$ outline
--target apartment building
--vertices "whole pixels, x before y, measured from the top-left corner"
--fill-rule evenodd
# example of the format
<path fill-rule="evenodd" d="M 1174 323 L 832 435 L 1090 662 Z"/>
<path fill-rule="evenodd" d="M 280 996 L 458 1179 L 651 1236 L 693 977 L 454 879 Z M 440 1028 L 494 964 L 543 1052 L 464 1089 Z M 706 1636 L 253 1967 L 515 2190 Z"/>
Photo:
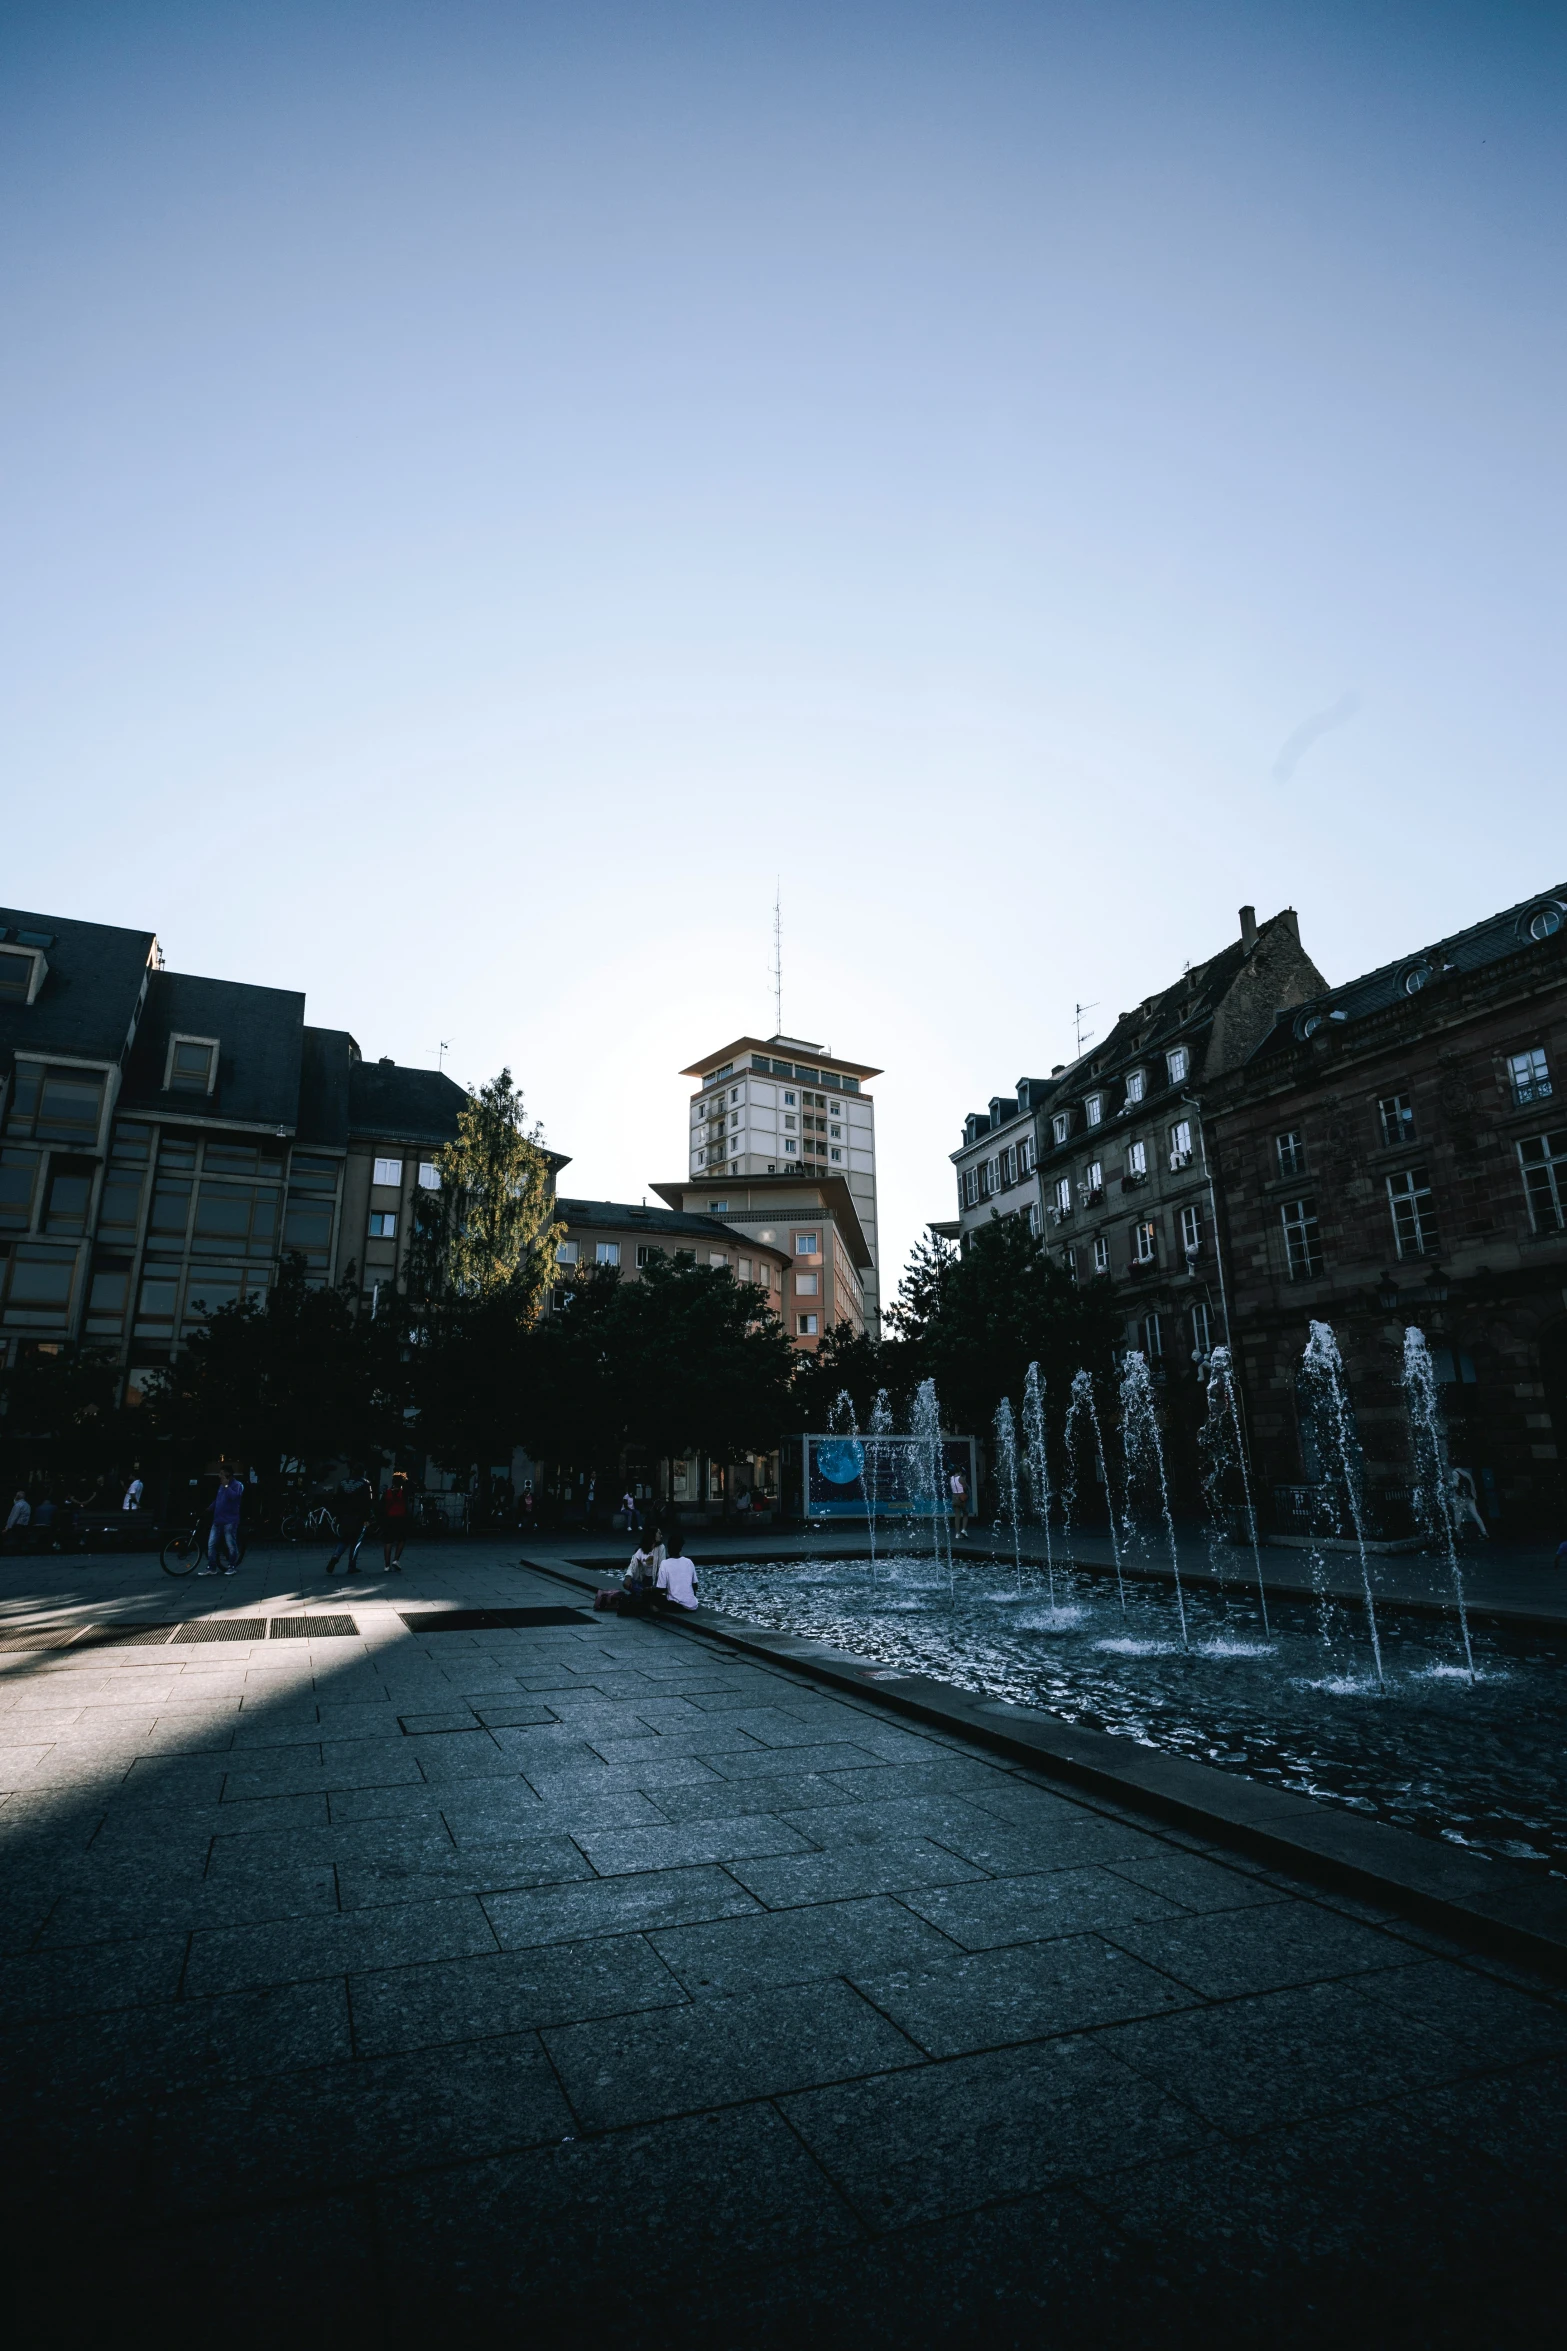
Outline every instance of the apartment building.
<path fill-rule="evenodd" d="M 566 1231 L 557 1253 L 560 1266 L 569 1271 L 593 1265 L 614 1269 L 625 1279 L 638 1279 L 653 1259 L 664 1257 L 731 1271 L 737 1282 L 756 1285 L 767 1292 L 770 1307 L 781 1315 L 786 1312 L 787 1276 L 791 1260 L 787 1248 L 757 1235 L 744 1238 L 718 1217 L 672 1209 L 556 1197 L 555 1210 Z"/>
<path fill-rule="evenodd" d="M 972 1112 L 965 1118 L 962 1143 L 951 1156 L 957 1174 L 958 1218 L 938 1229 L 958 1239 L 988 1219 L 993 1210 L 1004 1215 L 1022 1214 L 1036 1235 L 1043 1231 L 1043 1205 L 1037 1166 L 1036 1111 L 1053 1088 L 1053 1079 L 1020 1078 L 1012 1097 L 993 1097 L 986 1112 Z"/>
<path fill-rule="evenodd" d="M 780 1254 L 784 1261 L 779 1308 L 792 1341 L 803 1350 L 814 1351 L 825 1334 L 842 1322 L 857 1334 L 868 1327 L 867 1287 L 874 1274 L 869 1241 L 860 1222 L 855 1201 L 843 1177 L 778 1176 L 729 1181 L 720 1192 L 710 1184 L 658 1183 L 651 1188 L 682 1215 L 704 1215 L 727 1228 L 754 1253 Z"/>
<path fill-rule="evenodd" d="M 855 1293 L 855 1321 L 876 1334 L 880 1326 L 874 1102 L 866 1087 L 882 1071 L 835 1056 L 806 1041 L 779 1035 L 763 1040 L 743 1036 L 681 1072 L 698 1082 L 689 1104 L 688 1170 L 694 1189 L 760 1177 L 841 1184 L 852 1207 L 854 1239 L 846 1242 L 847 1293 Z M 869 1257 L 863 1265 L 852 1253 L 863 1244 Z"/>
<path fill-rule="evenodd" d="M 1211 1088 L 1205 1104 L 1223 1214 L 1232 1326 L 1259 1477 L 1287 1520 L 1287 1490 L 1324 1479 L 1298 1383 L 1311 1320 L 1331 1323 L 1345 1363 L 1375 1516 L 1379 1490 L 1407 1499 L 1410 1471 L 1401 1371 L 1405 1327 L 1422 1327 L 1435 1356 L 1453 1461 L 1470 1472 L 1486 1519 L 1559 1535 L 1567 1496 L 1562 1434 L 1567 1428 L 1567 885 L 1521 903 L 1281 1013 L 1252 1053 Z"/>
<path fill-rule="evenodd" d="M 1125 1344 L 1144 1353 L 1156 1371 L 1186 1371 L 1227 1336 L 1223 1274 L 1215 1228 L 1215 1201 L 1202 1124 L 1204 1094 L 1220 1074 L 1239 1065 L 1273 1026 L 1280 1007 L 1298 1005 L 1326 986 L 1301 944 L 1295 914 L 1287 909 L 1259 926 L 1250 907 L 1240 909 L 1239 938 L 1118 1018 L 1103 1042 L 1054 1076 L 1050 1091 L 1035 1107 L 1036 1144 L 1047 1241 L 1075 1279 L 1109 1278 L 1124 1313 Z"/>
<path fill-rule="evenodd" d="M 86 1342 L 118 1356 L 129 1400 L 220 1303 L 265 1293 L 285 1252 L 298 1252 L 315 1280 L 352 1278 L 372 1306 L 379 1286 L 403 1280 L 416 1192 L 438 1184 L 433 1154 L 454 1136 L 464 1091 L 442 1073 L 365 1060 L 350 1034 L 307 1024 L 303 994 L 167 971 L 155 934 L 0 907 L 0 1353 L 11 1362 L 18 1348 Z"/>

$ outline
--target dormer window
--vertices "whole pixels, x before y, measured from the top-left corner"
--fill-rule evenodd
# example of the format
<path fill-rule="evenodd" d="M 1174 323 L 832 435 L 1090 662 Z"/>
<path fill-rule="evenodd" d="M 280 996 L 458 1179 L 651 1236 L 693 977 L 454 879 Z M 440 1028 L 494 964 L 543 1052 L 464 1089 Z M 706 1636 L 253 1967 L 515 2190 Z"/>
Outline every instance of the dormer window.
<path fill-rule="evenodd" d="M 1167 1054 L 1167 1066 L 1168 1080 L 1172 1085 L 1182 1083 L 1186 1080 L 1189 1070 L 1189 1052 L 1185 1046 L 1178 1046 Z"/>
<path fill-rule="evenodd" d="M 43 953 L 7 945 L 0 948 L 0 1003 L 27 1005 L 35 1000 L 47 970 L 47 965 Z"/>
<path fill-rule="evenodd" d="M 219 1040 L 176 1034 L 170 1036 L 164 1085 L 165 1091 L 210 1096 L 214 1090 L 218 1066 Z"/>
<path fill-rule="evenodd" d="M 1126 1081 L 1126 1093 L 1125 1097 L 1127 1105 L 1133 1105 L 1143 1102 L 1146 1090 L 1146 1073 L 1141 1070 L 1134 1070 L 1128 1074 Z"/>
<path fill-rule="evenodd" d="M 1093 1094 L 1088 1097 L 1085 1103 L 1085 1112 L 1086 1122 L 1089 1127 L 1095 1127 L 1102 1122 L 1104 1111 L 1104 1097 L 1100 1094 Z"/>
<path fill-rule="evenodd" d="M 1057 1112 L 1052 1119 L 1052 1134 L 1054 1143 L 1060 1145 L 1067 1141 L 1070 1131 L 1070 1114 L 1066 1112 Z"/>

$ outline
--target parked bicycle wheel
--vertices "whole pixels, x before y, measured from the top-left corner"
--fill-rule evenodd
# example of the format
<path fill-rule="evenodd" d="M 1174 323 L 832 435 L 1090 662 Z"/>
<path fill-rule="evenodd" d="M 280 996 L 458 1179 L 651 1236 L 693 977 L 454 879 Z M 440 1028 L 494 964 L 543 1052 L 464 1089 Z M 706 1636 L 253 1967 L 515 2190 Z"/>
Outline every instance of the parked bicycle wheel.
<path fill-rule="evenodd" d="M 307 1519 L 306 1514 L 296 1511 L 285 1515 L 280 1526 L 280 1536 L 286 1543 L 297 1544 L 302 1540 L 307 1530 Z"/>
<path fill-rule="evenodd" d="M 164 1572 L 175 1577 L 190 1575 L 200 1564 L 204 1551 L 203 1530 L 196 1528 L 168 1539 L 162 1547 L 161 1562 Z"/>

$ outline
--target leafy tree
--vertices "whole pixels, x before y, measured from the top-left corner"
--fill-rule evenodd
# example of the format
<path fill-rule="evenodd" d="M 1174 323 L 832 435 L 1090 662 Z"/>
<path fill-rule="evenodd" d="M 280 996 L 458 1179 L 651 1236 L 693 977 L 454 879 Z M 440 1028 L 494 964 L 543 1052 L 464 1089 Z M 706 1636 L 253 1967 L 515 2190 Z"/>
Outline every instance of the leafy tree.
<path fill-rule="evenodd" d="M 324 1465 L 342 1456 L 366 1458 L 396 1442 L 405 1408 L 396 1315 L 356 1318 L 350 1301 L 351 1281 L 335 1289 L 310 1285 L 302 1258 L 290 1255 L 264 1302 L 247 1299 L 219 1308 L 151 1383 L 145 1409 L 152 1434 L 208 1457 L 221 1452 L 274 1469 L 289 1456 Z"/>
<path fill-rule="evenodd" d="M 113 1354 L 85 1347 L 55 1351 L 29 1350 L 0 1379 L 0 1415 L 8 1456 L 17 1460 L 19 1478 L 36 1466 L 44 1466 L 50 1479 L 65 1487 L 93 1487 L 136 1448 L 125 1412 L 116 1408 L 119 1372 Z"/>
<path fill-rule="evenodd" d="M 412 1334 L 410 1374 L 417 1411 L 417 1441 L 442 1468 L 460 1475 L 507 1461 L 523 1439 L 539 1374 L 538 1343 L 527 1288 L 500 1287 L 472 1296 L 447 1296 Z"/>
<path fill-rule="evenodd" d="M 540 1454 L 610 1467 L 630 1445 L 664 1459 L 694 1451 L 727 1463 L 750 1451 L 771 1449 L 791 1422 L 790 1384 L 795 1357 L 780 1320 L 768 1307 L 765 1291 L 735 1281 L 727 1270 L 656 1257 L 637 1281 L 624 1282 L 610 1269 L 587 1269 L 566 1285 L 564 1307 L 538 1334 L 539 1373 L 530 1398 L 529 1446 Z"/>
<path fill-rule="evenodd" d="M 842 1322 L 824 1334 L 815 1353 L 798 1355 L 791 1386 L 796 1429 L 820 1431 L 830 1427 L 829 1417 L 841 1393 L 849 1394 L 860 1429 L 866 1428 L 879 1391 L 885 1389 L 894 1412 L 905 1409 L 914 1384 L 912 1359 L 906 1346 L 898 1340 L 880 1342 Z"/>
<path fill-rule="evenodd" d="M 935 1380 L 946 1426 L 985 1435 L 999 1399 L 1005 1394 L 1020 1404 L 1028 1363 L 1038 1361 L 1057 1412 L 1078 1367 L 1108 1380 L 1121 1323 L 1107 1279 L 1078 1284 L 1049 1255 L 1023 1218 L 993 1216 L 962 1253 L 933 1236 L 916 1248 L 888 1316 L 916 1377 Z"/>
<path fill-rule="evenodd" d="M 556 1277 L 557 1244 L 564 1227 L 556 1220 L 549 1164 L 538 1127 L 526 1128 L 523 1099 L 506 1068 L 495 1079 L 468 1094 L 455 1140 L 436 1152 L 441 1190 L 421 1194 L 414 1235 L 413 1269 L 416 1286 L 431 1298 L 471 1300 L 508 1292 L 518 1301 L 526 1323 L 535 1320 Z"/>

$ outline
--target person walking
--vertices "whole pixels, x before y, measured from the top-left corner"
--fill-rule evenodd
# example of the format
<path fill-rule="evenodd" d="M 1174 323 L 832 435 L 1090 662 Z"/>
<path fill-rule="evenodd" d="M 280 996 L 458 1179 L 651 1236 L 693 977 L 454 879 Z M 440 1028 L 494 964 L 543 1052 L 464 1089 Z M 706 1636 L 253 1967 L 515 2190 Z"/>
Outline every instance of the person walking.
<path fill-rule="evenodd" d="M 1490 1539 L 1490 1532 L 1480 1511 L 1474 1474 L 1467 1468 L 1453 1466 L 1449 1472 L 1455 1530 L 1471 1522 L 1486 1539 Z"/>
<path fill-rule="evenodd" d="M 969 1505 L 969 1499 L 966 1481 L 961 1470 L 954 1469 L 949 1479 L 950 1509 L 955 1539 L 962 1540 L 965 1532 Z"/>
<path fill-rule="evenodd" d="M 4 1532 L 5 1548 L 20 1551 L 24 1546 L 26 1532 L 31 1523 L 32 1509 L 24 1490 L 18 1490 L 5 1523 Z"/>
<path fill-rule="evenodd" d="M 344 1481 L 340 1489 L 338 1511 L 340 1531 L 336 1546 L 326 1566 L 326 1574 L 332 1575 L 346 1552 L 349 1556 L 348 1574 L 358 1573 L 359 1552 L 376 1509 L 375 1491 L 366 1471 L 360 1469 Z"/>
<path fill-rule="evenodd" d="M 640 1533 L 640 1521 L 635 1498 L 629 1486 L 622 1495 L 621 1508 L 625 1522 L 625 1532 Z"/>
<path fill-rule="evenodd" d="M 126 1512 L 135 1512 L 140 1509 L 144 1493 L 144 1484 L 139 1471 L 139 1464 L 135 1464 L 123 1498 L 122 1510 Z"/>
<path fill-rule="evenodd" d="M 224 1461 L 220 1465 L 218 1490 L 213 1504 L 206 1566 L 196 1571 L 200 1575 L 227 1575 L 239 1572 L 239 1528 L 245 1493 L 242 1478 Z M 220 1549 L 223 1555 L 223 1565 L 219 1565 Z"/>
<path fill-rule="evenodd" d="M 402 1572 L 402 1555 L 406 1543 L 411 1513 L 408 1473 L 395 1471 L 381 1502 L 384 1572 Z"/>

